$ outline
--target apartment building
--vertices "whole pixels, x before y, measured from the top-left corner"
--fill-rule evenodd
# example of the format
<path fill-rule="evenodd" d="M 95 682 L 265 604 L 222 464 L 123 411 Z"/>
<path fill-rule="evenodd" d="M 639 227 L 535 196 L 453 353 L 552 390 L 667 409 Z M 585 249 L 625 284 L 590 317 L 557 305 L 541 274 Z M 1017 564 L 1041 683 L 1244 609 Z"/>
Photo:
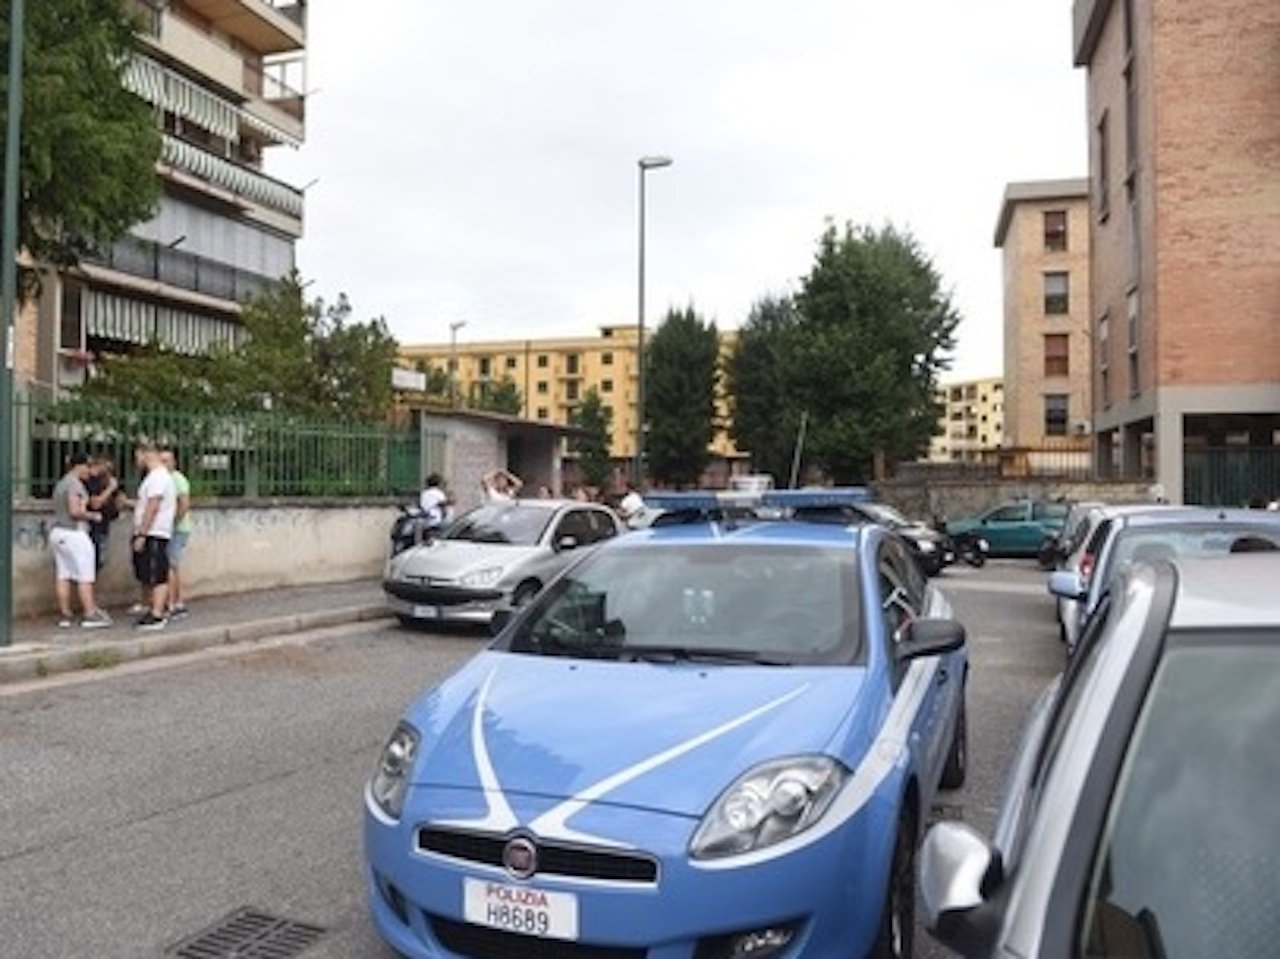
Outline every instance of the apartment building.
<path fill-rule="evenodd" d="M 158 170 L 164 191 L 156 215 L 75 269 L 46 275 L 35 317 L 28 316 L 26 364 L 17 370 L 20 382 L 55 392 L 81 383 L 101 354 L 125 352 L 153 343 L 193 356 L 219 344 L 235 345 L 244 334 L 239 319 L 242 302 L 294 269 L 295 245 L 303 230 L 303 192 L 263 172 L 263 156 L 269 149 L 302 143 L 305 123 L 305 0 L 136 0 L 144 25 L 141 48 L 125 71 L 125 86 L 152 106 L 164 139 Z"/>
<path fill-rule="evenodd" d="M 401 347 L 401 360 L 410 365 L 425 364 L 428 368 L 449 370 L 456 358 L 455 385 L 462 402 L 474 403 L 486 387 L 509 378 L 521 392 L 523 418 L 565 426 L 588 392 L 594 388 L 611 414 L 612 456 L 621 461 L 634 457 L 636 428 L 638 328 L 634 325 L 601 326 L 599 336 L 413 345 Z M 745 463 L 745 456 L 737 451 L 723 425 L 728 419 L 728 400 L 722 393 L 717 399 L 717 415 L 722 425 L 717 432 L 710 451 L 725 464 Z M 736 348 L 737 331 L 723 331 L 720 335 L 722 357 Z"/>
<path fill-rule="evenodd" d="M 983 453 L 999 449 L 1004 439 L 1005 394 L 1002 378 L 985 378 L 946 384 L 938 388 L 936 399 L 943 409 L 935 435 L 931 440 L 928 458 L 930 462 L 974 462 L 983 460 Z"/>
<path fill-rule="evenodd" d="M 995 230 L 994 245 L 1002 251 L 1004 303 L 1004 444 L 1010 447 L 1036 449 L 1062 444 L 1065 438 L 1086 436 L 1092 430 L 1089 256 L 1090 246 L 1088 180 L 1081 179 L 1009 183 L 1006 187 Z"/>
<path fill-rule="evenodd" d="M 1280 485 L 1280 113 L 1277 107 L 1276 51 L 1280 48 L 1280 5 L 1273 0 L 1162 0 L 1157 11 L 1154 0 L 1074 0 L 1074 63 L 1086 70 L 1090 149 L 1091 287 L 1097 456 L 1101 468 L 1117 475 L 1153 477 L 1172 502 L 1232 503 L 1276 493 Z"/>

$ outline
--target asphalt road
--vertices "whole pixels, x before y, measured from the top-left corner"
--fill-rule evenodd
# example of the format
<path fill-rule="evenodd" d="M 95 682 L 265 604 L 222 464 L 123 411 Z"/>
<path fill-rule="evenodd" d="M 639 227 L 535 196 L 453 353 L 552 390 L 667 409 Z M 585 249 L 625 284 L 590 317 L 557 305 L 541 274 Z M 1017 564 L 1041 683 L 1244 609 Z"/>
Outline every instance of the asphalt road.
<path fill-rule="evenodd" d="M 439 636 L 366 626 L 305 636 L 267 648 L 221 651 L 104 674 L 58 679 L 22 689 L 0 687 L 0 954 L 9 959 L 144 959 L 157 956 L 244 906 L 325 928 L 325 934 L 303 954 L 307 959 L 387 956 L 366 920 L 360 866 L 360 793 L 377 751 L 402 708 L 418 691 L 483 645 L 482 635 Z M 951 569 L 940 580 L 971 635 L 970 780 L 965 789 L 946 795 L 937 815 L 960 815 L 984 830 L 991 826 L 1004 772 L 1030 702 L 1062 662 L 1042 574 L 1025 564 L 993 563 L 983 570 Z M 921 934 L 917 956 L 946 955 Z"/>

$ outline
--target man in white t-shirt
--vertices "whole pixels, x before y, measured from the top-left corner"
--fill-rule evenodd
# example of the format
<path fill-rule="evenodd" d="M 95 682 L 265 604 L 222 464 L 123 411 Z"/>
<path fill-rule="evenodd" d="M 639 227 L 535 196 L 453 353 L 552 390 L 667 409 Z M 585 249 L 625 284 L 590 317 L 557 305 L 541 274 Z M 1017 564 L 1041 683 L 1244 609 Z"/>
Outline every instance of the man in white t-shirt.
<path fill-rule="evenodd" d="M 167 623 L 166 610 L 169 571 L 168 548 L 173 532 L 177 508 L 177 494 L 172 475 L 164 466 L 158 448 L 152 443 L 138 444 L 135 453 L 137 464 L 145 473 L 139 488 L 135 506 L 132 545 L 135 574 L 147 594 L 150 606 L 136 623 L 137 629 L 149 631 L 163 629 Z"/>
<path fill-rule="evenodd" d="M 443 487 L 443 481 L 439 474 L 433 473 L 427 477 L 426 484 L 420 494 L 419 504 L 423 517 L 424 524 L 427 528 L 434 529 L 443 525 L 447 519 L 448 513 L 449 496 Z"/>
<path fill-rule="evenodd" d="M 643 515 L 645 510 L 645 502 L 633 483 L 627 482 L 626 493 L 621 500 L 618 508 L 623 520 L 629 524 L 640 519 Z"/>

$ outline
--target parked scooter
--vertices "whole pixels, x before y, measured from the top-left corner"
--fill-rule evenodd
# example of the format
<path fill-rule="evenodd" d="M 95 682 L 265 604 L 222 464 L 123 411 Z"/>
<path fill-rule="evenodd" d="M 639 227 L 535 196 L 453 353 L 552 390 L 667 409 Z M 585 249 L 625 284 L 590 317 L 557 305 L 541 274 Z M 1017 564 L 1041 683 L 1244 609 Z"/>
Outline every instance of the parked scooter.
<path fill-rule="evenodd" d="M 406 550 L 425 543 L 430 543 L 439 535 L 443 528 L 442 524 L 433 521 L 419 506 L 402 504 L 399 508 L 399 512 L 392 525 L 390 533 L 390 555 L 394 556 Z"/>
<path fill-rule="evenodd" d="M 976 568 L 982 567 L 987 560 L 990 546 L 987 540 L 970 531 L 952 535 L 952 541 L 956 555 L 959 559 Z"/>

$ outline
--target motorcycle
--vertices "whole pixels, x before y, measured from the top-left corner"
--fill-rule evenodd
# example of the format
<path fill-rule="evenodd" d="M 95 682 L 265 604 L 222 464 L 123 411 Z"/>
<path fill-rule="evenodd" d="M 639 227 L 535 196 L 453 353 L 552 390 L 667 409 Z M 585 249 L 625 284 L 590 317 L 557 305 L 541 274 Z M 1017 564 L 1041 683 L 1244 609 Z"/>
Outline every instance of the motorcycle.
<path fill-rule="evenodd" d="M 987 540 L 971 532 L 966 532 L 952 535 L 952 542 L 956 556 L 967 564 L 976 568 L 982 567 L 986 563 L 989 550 L 989 544 Z"/>
<path fill-rule="evenodd" d="M 430 517 L 417 505 L 403 505 L 399 506 L 399 513 L 393 521 L 390 533 L 390 555 L 394 556 L 411 548 L 431 542 L 439 535 L 444 526 Z"/>

